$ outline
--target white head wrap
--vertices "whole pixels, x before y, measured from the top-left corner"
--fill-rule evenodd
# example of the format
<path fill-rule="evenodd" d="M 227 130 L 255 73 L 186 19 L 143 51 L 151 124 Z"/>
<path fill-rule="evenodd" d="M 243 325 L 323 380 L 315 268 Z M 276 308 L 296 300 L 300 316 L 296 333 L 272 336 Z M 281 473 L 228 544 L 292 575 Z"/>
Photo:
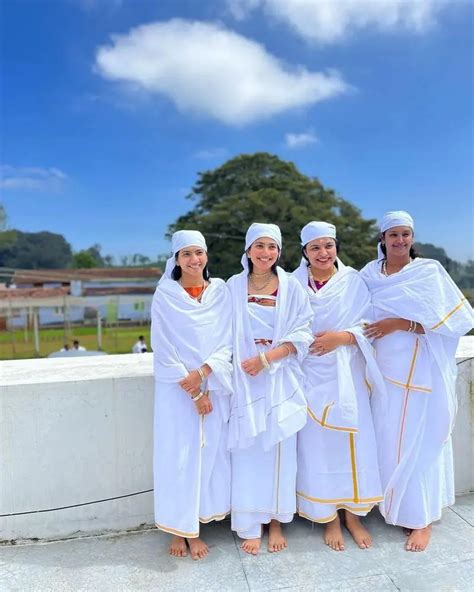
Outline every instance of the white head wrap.
<path fill-rule="evenodd" d="M 161 281 L 165 278 L 171 278 L 171 273 L 175 266 L 176 262 L 175 255 L 181 250 L 188 247 L 193 246 L 201 247 L 203 249 L 207 252 L 207 247 L 204 236 L 201 232 L 194 230 L 180 230 L 173 233 L 171 241 L 172 245 L 172 256 L 167 261 L 165 270 L 160 281 Z"/>
<path fill-rule="evenodd" d="M 391 228 L 398 226 L 407 226 L 414 230 L 414 223 L 413 219 L 409 213 L 405 211 L 390 211 L 385 213 L 380 223 L 380 233 L 384 233 Z M 383 259 L 384 255 L 381 249 L 381 242 L 380 240 L 377 247 L 378 257 L 379 259 Z"/>
<path fill-rule="evenodd" d="M 312 221 L 303 227 L 300 234 L 301 238 L 301 243 L 303 247 L 313 240 L 325 237 L 336 239 L 336 227 L 332 224 L 321 221 Z"/>
<path fill-rule="evenodd" d="M 245 251 L 241 259 L 241 263 L 245 271 L 249 271 L 247 256 L 246 252 L 256 240 L 262 237 L 266 237 L 270 238 L 276 242 L 281 252 L 282 246 L 282 238 L 280 229 L 276 224 L 254 223 L 247 230 L 245 242 Z"/>

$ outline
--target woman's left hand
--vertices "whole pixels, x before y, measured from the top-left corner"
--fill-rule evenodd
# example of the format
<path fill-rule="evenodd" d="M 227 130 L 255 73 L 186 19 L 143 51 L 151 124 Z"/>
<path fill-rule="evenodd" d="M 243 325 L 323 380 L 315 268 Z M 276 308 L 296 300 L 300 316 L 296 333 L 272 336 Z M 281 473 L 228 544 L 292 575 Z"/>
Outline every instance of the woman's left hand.
<path fill-rule="evenodd" d="M 313 342 L 310 348 L 310 353 L 314 355 L 321 356 L 326 354 L 334 350 L 339 346 L 343 344 L 341 337 L 339 332 L 322 332 L 316 334 Z"/>
<path fill-rule="evenodd" d="M 202 382 L 201 377 L 197 371 L 198 370 L 192 370 L 183 380 L 179 381 L 179 385 L 188 393 L 191 393 L 196 390 L 200 388 Z"/>
<path fill-rule="evenodd" d="M 242 362 L 241 366 L 244 372 L 252 376 L 256 376 L 263 368 L 262 362 L 259 356 L 255 356 L 246 360 Z"/>
<path fill-rule="evenodd" d="M 367 325 L 364 330 L 365 337 L 369 338 L 378 339 L 392 333 L 397 330 L 403 330 L 403 327 L 400 327 L 400 322 L 403 319 L 395 318 L 386 318 L 371 324 Z"/>

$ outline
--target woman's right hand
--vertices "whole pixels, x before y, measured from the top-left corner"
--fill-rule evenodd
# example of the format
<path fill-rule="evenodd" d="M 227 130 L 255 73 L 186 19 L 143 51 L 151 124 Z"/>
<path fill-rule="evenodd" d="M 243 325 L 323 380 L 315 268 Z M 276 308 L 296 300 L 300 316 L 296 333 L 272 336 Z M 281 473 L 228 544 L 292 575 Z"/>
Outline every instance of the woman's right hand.
<path fill-rule="evenodd" d="M 195 401 L 196 409 L 199 415 L 206 415 L 212 412 L 213 408 L 211 400 L 209 395 L 203 395 L 199 400 Z M 200 391 L 198 388 L 197 392 L 192 392 L 192 396 L 198 395 Z"/>

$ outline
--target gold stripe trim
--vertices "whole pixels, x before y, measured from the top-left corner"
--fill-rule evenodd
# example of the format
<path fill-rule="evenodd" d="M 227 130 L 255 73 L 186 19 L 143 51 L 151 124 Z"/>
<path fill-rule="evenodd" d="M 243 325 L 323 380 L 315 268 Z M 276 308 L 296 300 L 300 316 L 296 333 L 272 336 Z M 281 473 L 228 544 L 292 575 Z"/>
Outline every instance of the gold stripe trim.
<path fill-rule="evenodd" d="M 309 520 L 313 522 L 320 523 L 327 523 L 332 521 L 336 518 L 337 514 L 337 511 L 333 514 L 327 518 L 315 519 L 301 511 L 298 510 L 297 512 L 299 516 L 300 516 Z"/>
<path fill-rule="evenodd" d="M 352 498 L 325 499 L 321 498 L 312 497 L 297 490 L 296 494 L 297 496 L 307 500 L 307 501 L 321 503 L 335 504 L 340 503 L 375 503 L 383 501 L 385 497 L 381 496 L 372 498 L 359 498 L 359 501 L 357 502 Z"/>
<path fill-rule="evenodd" d="M 401 428 L 400 432 L 398 454 L 398 463 L 400 463 L 402 442 L 406 424 L 406 418 L 410 389 L 408 386 L 405 395 L 405 399 L 403 411 Z M 407 385 L 409 385 L 413 376 L 416 364 L 417 357 L 419 348 L 419 340 L 417 337 L 416 341 L 411 363 L 409 374 L 407 380 Z"/>
<path fill-rule="evenodd" d="M 387 381 L 392 383 L 405 389 L 422 392 L 431 393 L 432 389 L 424 387 L 421 387 L 409 384 L 409 383 L 405 384 L 400 381 L 386 377 L 384 377 Z"/>
<path fill-rule="evenodd" d="M 215 520 L 215 521 L 219 521 L 224 519 L 230 514 L 230 510 L 229 510 L 223 514 L 214 515 L 210 517 L 203 518 L 199 518 L 200 523 L 201 523 L 205 524 Z"/>
<path fill-rule="evenodd" d="M 330 409 L 334 403 L 334 401 L 333 401 L 328 404 L 325 407 L 323 411 L 321 422 L 321 424 L 324 428 L 325 427 L 327 419 L 328 414 Z"/>
<path fill-rule="evenodd" d="M 411 389 L 407 388 L 405 394 L 405 398 L 402 416 L 399 439 L 398 447 L 397 460 L 397 464 L 400 463 L 402 443 L 406 422 L 406 417 L 410 390 Z M 411 362 L 408 376 L 406 384 L 409 386 L 414 372 L 418 352 L 419 344 L 419 340 L 417 337 L 416 340 Z M 392 488 L 388 493 L 390 496 L 390 500 L 388 504 L 387 512 L 387 516 L 389 516 L 392 508 L 394 495 L 394 489 Z"/>
<path fill-rule="evenodd" d="M 313 522 L 322 524 L 327 523 L 332 521 L 336 518 L 337 514 L 337 510 L 343 509 L 355 514 L 359 512 L 365 512 L 363 513 L 369 512 L 373 509 L 374 505 L 365 506 L 358 508 L 354 508 L 342 505 L 338 505 L 336 511 L 331 515 L 327 517 L 321 518 L 314 518 L 303 512 L 299 510 L 297 511 L 298 515 Z"/>
<path fill-rule="evenodd" d="M 198 538 L 199 536 L 199 532 L 195 533 L 188 533 L 181 531 L 165 526 L 159 524 L 155 522 L 155 526 L 159 529 L 170 534 L 172 534 L 183 537 L 188 538 Z"/>
<path fill-rule="evenodd" d="M 319 420 L 312 410 L 308 407 L 307 408 L 307 412 L 310 417 L 319 425 L 320 425 L 325 428 L 328 429 L 353 433 L 357 433 L 358 430 L 354 428 L 348 428 L 327 424 L 323 425 L 321 420 Z"/>
<path fill-rule="evenodd" d="M 463 306 L 466 301 L 466 297 L 463 297 L 458 305 L 447 314 L 442 320 L 432 327 L 431 328 L 430 330 L 434 330 L 438 328 L 443 324 L 454 314 Z"/>
<path fill-rule="evenodd" d="M 369 392 L 369 396 L 373 395 L 372 394 L 373 389 L 372 386 L 367 379 L 368 378 L 364 378 L 365 383 Z"/>
<path fill-rule="evenodd" d="M 159 529 L 170 534 L 173 534 L 187 538 L 195 538 L 199 537 L 199 532 L 195 533 L 189 533 L 168 527 L 155 522 L 155 526 Z M 217 521 L 225 519 L 230 513 L 230 509 L 226 513 L 204 518 L 199 517 L 199 522 L 205 524 L 215 520 Z"/>
<path fill-rule="evenodd" d="M 354 499 L 354 503 L 360 503 L 359 495 L 357 473 L 356 458 L 355 445 L 355 441 L 354 434 L 350 432 L 349 437 L 350 449 L 351 461 L 352 475 L 353 485 Z"/>

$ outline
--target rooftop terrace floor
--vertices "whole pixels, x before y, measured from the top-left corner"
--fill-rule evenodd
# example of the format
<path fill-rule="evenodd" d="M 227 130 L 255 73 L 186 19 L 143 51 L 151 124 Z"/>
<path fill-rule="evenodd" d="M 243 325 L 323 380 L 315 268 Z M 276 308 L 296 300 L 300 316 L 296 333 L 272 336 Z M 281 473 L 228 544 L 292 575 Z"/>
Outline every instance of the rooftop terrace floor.
<path fill-rule="evenodd" d="M 375 545 L 369 550 L 359 550 L 347 534 L 345 552 L 335 552 L 325 546 L 322 540 L 323 527 L 298 518 L 285 528 L 290 548 L 280 553 L 273 554 L 263 550 L 258 557 L 251 557 L 239 550 L 239 538 L 231 532 L 229 520 L 203 526 L 201 533 L 210 547 L 210 555 L 202 561 L 194 561 L 189 557 L 178 559 L 167 555 L 168 535 L 154 529 L 118 535 L 107 535 L 44 543 L 0 547 L 0 590 L 7 591 L 121 591 L 249 591 L 277 590 L 310 592 L 349 591 L 353 592 L 416 591 L 468 591 L 474 589 L 473 527 L 474 523 L 474 494 L 459 497 L 455 506 L 444 511 L 442 520 L 434 526 L 432 541 L 427 551 L 419 553 L 405 552 L 404 547 L 405 536 L 402 529 L 386 526 L 376 510 L 365 520 L 373 535 Z"/>

